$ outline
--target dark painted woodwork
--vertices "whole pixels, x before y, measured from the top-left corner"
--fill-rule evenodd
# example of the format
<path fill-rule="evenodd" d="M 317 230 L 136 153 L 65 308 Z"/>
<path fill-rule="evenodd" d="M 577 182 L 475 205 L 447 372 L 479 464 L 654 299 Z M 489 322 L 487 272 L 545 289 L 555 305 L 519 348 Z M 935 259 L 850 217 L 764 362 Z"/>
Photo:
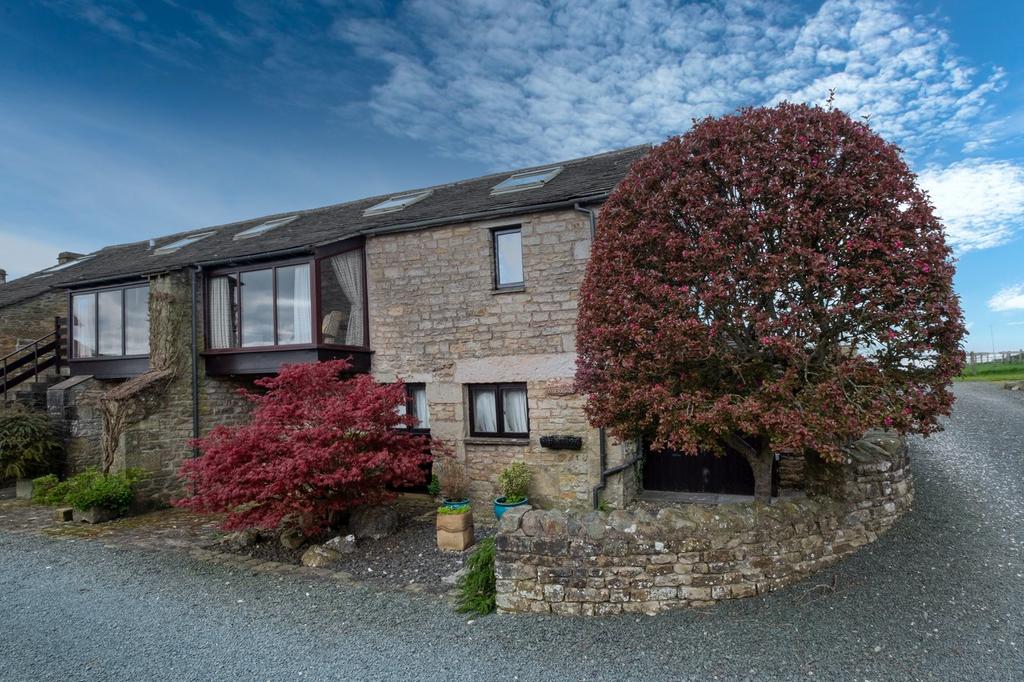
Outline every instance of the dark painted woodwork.
<path fill-rule="evenodd" d="M 205 351 L 202 355 L 205 361 L 207 375 L 212 376 L 243 375 L 265 375 L 276 374 L 283 364 L 297 364 L 340 359 L 347 359 L 352 363 L 352 373 L 366 373 L 370 371 L 371 355 L 370 351 L 330 347 L 278 347 L 268 346 L 258 349 Z"/>
<path fill-rule="evenodd" d="M 120 356 L 72 359 L 68 362 L 72 376 L 93 376 L 98 379 L 121 379 L 134 377 L 149 371 L 149 356 L 124 357 Z"/>
<path fill-rule="evenodd" d="M 742 455 L 729 448 L 721 457 L 710 453 L 690 455 L 671 450 L 652 450 L 646 442 L 644 448 L 643 487 L 646 490 L 722 494 L 752 495 L 754 490 L 754 477 L 750 465 Z M 773 465 L 772 494 L 776 495 L 778 491 L 778 481 L 777 462 Z"/>

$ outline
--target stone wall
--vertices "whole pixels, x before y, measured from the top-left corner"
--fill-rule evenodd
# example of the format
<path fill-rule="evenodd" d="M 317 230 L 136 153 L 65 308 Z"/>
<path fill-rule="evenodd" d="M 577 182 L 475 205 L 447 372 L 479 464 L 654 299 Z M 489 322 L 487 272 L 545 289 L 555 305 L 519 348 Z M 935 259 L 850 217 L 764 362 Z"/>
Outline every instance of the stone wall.
<path fill-rule="evenodd" d="M 628 511 L 578 513 L 519 509 L 506 513 L 500 526 L 496 553 L 497 603 L 500 611 L 592 615 L 632 612 L 653 613 L 672 608 L 709 605 L 720 600 L 765 594 L 813 574 L 875 539 L 909 509 L 913 495 L 905 443 L 887 434 L 870 434 L 850 449 L 850 460 L 844 465 L 829 465 L 812 458 L 807 467 L 809 497 L 771 504 L 685 505 L 658 508 L 644 506 Z"/>
<path fill-rule="evenodd" d="M 26 341 L 33 341 L 53 331 L 55 317 L 67 317 L 67 301 L 66 294 L 63 290 L 45 293 L 11 305 L 0 308 L 0 357 L 6 356 Z"/>
<path fill-rule="evenodd" d="M 372 373 L 380 381 L 404 380 L 426 384 L 433 438 L 449 442 L 471 478 L 470 493 L 475 503 L 489 505 L 496 495 L 498 473 L 512 461 L 526 461 L 535 476 L 529 496 L 544 505 L 587 507 L 599 475 L 598 431 L 590 427 L 582 410 L 583 397 L 573 392 L 577 298 L 590 250 L 590 229 L 587 217 L 573 210 L 527 215 L 511 220 L 469 223 L 369 238 L 366 249 L 371 345 L 374 351 Z M 523 382 L 527 383 L 530 430 L 529 439 L 505 440 L 469 438 L 467 399 L 468 383 Z M 491 230 L 512 224 L 521 226 L 525 285 L 520 291 L 495 291 Z M 570 435 L 582 437 L 582 450 L 547 450 L 538 442 L 543 435 Z M 609 443 L 609 463 L 621 461 L 623 454 L 617 443 Z M 610 480 L 609 495 L 622 497 L 623 486 Z"/>

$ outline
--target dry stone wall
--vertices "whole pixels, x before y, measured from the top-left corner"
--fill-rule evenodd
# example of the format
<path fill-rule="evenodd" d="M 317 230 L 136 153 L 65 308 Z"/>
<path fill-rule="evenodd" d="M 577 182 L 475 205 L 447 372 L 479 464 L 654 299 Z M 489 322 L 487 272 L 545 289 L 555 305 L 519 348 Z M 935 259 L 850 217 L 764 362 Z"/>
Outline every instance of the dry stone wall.
<path fill-rule="evenodd" d="M 6 356 L 28 341 L 32 341 L 42 337 L 54 330 L 55 317 L 67 315 L 67 296 L 62 290 L 45 293 L 8 306 L 0 307 L 0 357 Z"/>
<path fill-rule="evenodd" d="M 770 504 L 688 505 L 588 513 L 515 509 L 504 514 L 496 541 L 497 604 L 500 611 L 590 615 L 602 615 L 629 612 L 653 613 L 672 608 L 709 605 L 721 600 L 765 594 L 813 574 L 874 540 L 909 509 L 914 495 L 904 442 L 888 434 L 870 434 L 849 449 L 850 459 L 845 465 L 828 465 L 813 457 L 807 467 L 809 497 Z"/>

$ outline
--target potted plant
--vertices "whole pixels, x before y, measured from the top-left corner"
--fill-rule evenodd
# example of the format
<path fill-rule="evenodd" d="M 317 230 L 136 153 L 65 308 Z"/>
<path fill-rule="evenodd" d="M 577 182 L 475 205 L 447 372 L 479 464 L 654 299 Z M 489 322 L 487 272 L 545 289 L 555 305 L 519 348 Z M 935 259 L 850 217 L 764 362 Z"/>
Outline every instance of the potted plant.
<path fill-rule="evenodd" d="M 468 480 L 463 466 L 450 456 L 439 460 L 440 467 L 439 480 L 440 492 L 442 496 L 443 506 L 455 509 L 468 509 L 470 504 L 468 497 Z"/>
<path fill-rule="evenodd" d="M 504 469 L 499 476 L 499 484 L 502 495 L 494 500 L 494 509 L 496 517 L 500 519 L 507 510 L 514 507 L 528 504 L 527 492 L 532 475 L 525 463 L 519 462 L 514 462 Z"/>
<path fill-rule="evenodd" d="M 33 486 L 32 478 L 53 469 L 60 446 L 46 414 L 17 407 L 0 408 L 0 480 L 13 478 L 17 479 L 16 490 L 17 497 L 23 499 L 31 499 Z"/>
<path fill-rule="evenodd" d="M 453 507 L 441 505 L 437 512 L 437 542 L 439 549 L 463 551 L 472 545 L 474 541 L 474 529 L 472 512 L 470 506 Z"/>
<path fill-rule="evenodd" d="M 73 520 L 91 523 L 100 523 L 127 514 L 134 499 L 134 487 L 141 473 L 137 470 L 108 474 L 104 474 L 95 469 L 88 469 L 62 482 L 57 482 L 54 477 L 44 477 L 37 480 L 39 488 L 36 500 L 42 503 L 58 505 L 66 504 L 73 507 Z"/>

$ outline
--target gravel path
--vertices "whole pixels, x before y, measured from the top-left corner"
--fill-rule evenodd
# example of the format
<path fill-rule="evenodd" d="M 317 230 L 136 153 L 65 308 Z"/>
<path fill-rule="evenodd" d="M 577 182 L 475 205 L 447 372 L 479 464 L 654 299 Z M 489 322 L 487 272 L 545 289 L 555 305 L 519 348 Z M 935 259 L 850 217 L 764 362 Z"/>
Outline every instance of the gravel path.
<path fill-rule="evenodd" d="M 769 597 L 736 601 L 708 609 L 637 618 L 575 619 L 518 616 L 487 617 L 466 622 L 438 598 L 341 586 L 288 576 L 257 575 L 172 554 L 109 549 L 98 541 L 49 540 L 35 536 L 0 534 L 0 680 L 406 679 L 470 680 L 629 679 L 937 679 L 1024 679 L 1024 404 L 992 384 L 957 384 L 959 403 L 945 433 L 913 443 L 917 507 L 883 538 L 828 572 Z"/>

